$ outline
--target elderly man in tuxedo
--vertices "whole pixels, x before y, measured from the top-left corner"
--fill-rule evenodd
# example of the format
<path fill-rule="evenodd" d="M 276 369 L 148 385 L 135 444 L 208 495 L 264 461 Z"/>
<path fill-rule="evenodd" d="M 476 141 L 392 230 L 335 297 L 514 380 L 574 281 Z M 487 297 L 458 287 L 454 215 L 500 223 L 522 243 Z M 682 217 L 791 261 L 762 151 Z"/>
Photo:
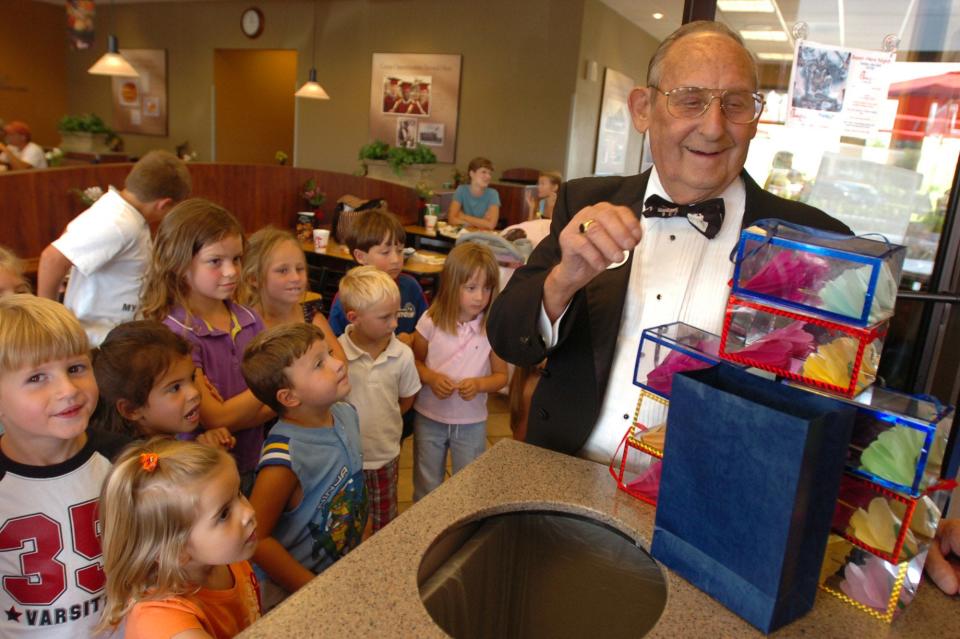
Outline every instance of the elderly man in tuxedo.
<path fill-rule="evenodd" d="M 682 26 L 661 44 L 650 61 L 646 86 L 634 88 L 628 100 L 635 129 L 648 134 L 655 166 L 643 174 L 627 177 L 585 178 L 564 183 L 556 204 L 550 235 L 537 247 L 526 266 L 517 271 L 490 311 L 488 334 L 495 351 L 507 361 L 529 367 L 546 359 L 529 411 L 527 442 L 607 463 L 632 419 L 640 391 L 632 382 L 634 364 L 642 329 L 679 320 L 719 334 L 733 266 L 728 259 L 742 228 L 761 218 L 775 217 L 831 231 L 849 232 L 847 227 L 815 208 L 779 198 L 762 190 L 742 169 L 763 105 L 756 62 L 737 34 L 718 22 L 699 21 Z"/>

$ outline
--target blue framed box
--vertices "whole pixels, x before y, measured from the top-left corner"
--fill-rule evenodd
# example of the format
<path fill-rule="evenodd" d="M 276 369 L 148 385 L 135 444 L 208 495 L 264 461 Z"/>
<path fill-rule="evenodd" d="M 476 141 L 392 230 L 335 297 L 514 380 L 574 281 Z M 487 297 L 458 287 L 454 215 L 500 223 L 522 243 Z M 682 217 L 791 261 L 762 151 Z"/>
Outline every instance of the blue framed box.
<path fill-rule="evenodd" d="M 863 237 L 844 236 L 771 222 L 760 227 L 752 227 L 743 231 L 736 252 L 736 261 L 732 285 L 733 293 L 862 327 L 876 324 L 892 317 L 907 247 Z"/>
<path fill-rule="evenodd" d="M 942 404 L 933 397 L 911 395 L 879 386 L 872 386 L 853 398 L 839 398 L 856 406 L 857 412 L 847 456 L 847 472 L 904 495 L 915 498 L 940 479 L 945 461 L 944 456 L 953 426 L 954 407 Z"/>
<path fill-rule="evenodd" d="M 871 387 L 851 400 L 857 405 L 857 415 L 848 453 L 847 467 L 852 473 L 897 491 L 916 497 L 927 487 L 937 481 L 941 473 L 946 448 L 954 420 L 946 418 L 952 414 L 954 407 L 944 406 L 931 398 L 913 396 L 881 387 Z"/>
<path fill-rule="evenodd" d="M 704 369 L 722 362 L 719 356 L 720 337 L 682 322 L 675 322 L 643 330 L 635 362 L 634 375 L 634 384 L 647 391 L 666 399 L 670 398 L 673 375 L 677 372 Z"/>

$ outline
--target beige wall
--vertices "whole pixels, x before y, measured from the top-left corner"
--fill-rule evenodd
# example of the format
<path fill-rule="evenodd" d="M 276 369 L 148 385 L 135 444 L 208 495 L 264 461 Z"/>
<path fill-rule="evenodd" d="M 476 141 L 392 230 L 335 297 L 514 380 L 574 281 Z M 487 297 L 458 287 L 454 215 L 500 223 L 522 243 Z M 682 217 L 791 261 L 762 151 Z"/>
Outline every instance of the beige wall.
<path fill-rule="evenodd" d="M 43 146 L 54 146 L 60 141 L 56 130 L 57 124 L 66 111 L 67 97 L 65 58 L 67 54 L 66 34 L 66 16 L 64 6 L 33 2 L 32 0 L 3 0 L 2 15 L 6 17 L 0 21 L 0 117 L 7 121 L 20 120 L 27 122 L 31 126 L 33 140 Z"/>
<path fill-rule="evenodd" d="M 645 83 L 647 63 L 658 43 L 655 39 L 597 0 L 586 0 L 584 6 L 576 83 L 576 94 L 574 112 L 571 123 L 566 172 L 567 179 L 591 175 L 594 167 L 596 141 L 605 67 L 609 67 L 632 78 L 641 85 Z M 641 137 L 634 134 L 628 149 L 628 174 L 635 173 L 639 166 Z M 585 78 L 588 61 L 597 61 L 597 76 L 595 81 Z"/>
<path fill-rule="evenodd" d="M 563 170 L 568 178 L 592 173 L 604 67 L 611 67 L 641 81 L 656 41 L 597 0 L 489 0 L 481 4 L 470 0 L 325 0 L 317 3 L 317 65 L 319 81 L 333 98 L 328 102 L 299 101 L 299 165 L 351 173 L 358 168 L 357 150 L 368 141 L 368 111 L 372 52 L 462 53 L 463 57 L 457 163 L 462 170 L 475 155 L 489 156 L 499 170 L 520 166 Z M 213 159 L 211 144 L 212 114 L 213 50 L 217 48 L 297 49 L 299 82 L 304 81 L 311 64 L 313 4 L 306 2 L 259 2 L 266 19 L 263 35 L 253 41 L 244 37 L 239 28 L 239 16 L 249 1 L 158 3 L 116 5 L 115 31 L 122 47 L 168 49 L 169 137 L 124 134 L 127 151 L 137 155 L 157 146 L 170 149 L 188 139 L 201 160 Z M 91 52 L 67 52 L 67 112 L 93 112 L 111 120 L 110 79 L 87 75 L 86 70 L 105 49 L 112 6 L 102 6 L 98 16 L 97 43 Z M 586 60 L 597 61 L 598 75 L 596 82 L 583 78 Z M 450 166 L 436 168 L 432 177 L 437 182 L 449 179 Z M 63 42 L 61 30 L 51 42 Z M 631 148 L 631 157 L 638 157 L 639 149 Z"/>
<path fill-rule="evenodd" d="M 561 168 L 565 158 L 572 95 L 574 91 L 584 0 L 491 0 L 481 3 L 468 0 L 325 0 L 317 3 L 317 78 L 333 99 L 323 102 L 300 100 L 299 111 L 300 133 L 298 138 L 300 165 L 345 172 L 356 171 L 358 148 L 368 141 L 368 113 L 372 52 L 461 53 L 463 57 L 457 163 L 462 169 L 475 155 L 487 155 L 499 170 L 512 167 Z M 167 48 L 170 137 L 164 138 L 123 134 L 127 150 L 137 155 L 155 147 L 170 148 L 188 139 L 201 160 L 211 160 L 211 92 L 214 48 L 282 48 L 299 50 L 298 76 L 303 82 L 311 65 L 311 31 L 313 4 L 306 2 L 258 2 L 266 20 L 262 36 L 251 41 L 240 33 L 239 17 L 250 1 L 167 3 L 116 5 L 116 31 L 122 48 Z M 70 112 L 94 111 L 110 121 L 110 80 L 87 75 L 86 70 L 104 50 L 111 6 L 102 8 L 94 51 L 70 53 L 67 63 Z M 436 181 L 449 180 L 449 166 L 434 171 Z"/>
<path fill-rule="evenodd" d="M 125 4 L 116 5 L 115 31 L 121 48 L 167 48 L 169 137 L 122 134 L 127 152 L 138 156 L 153 148 L 173 149 L 182 142 L 189 141 L 201 162 L 213 159 L 211 143 L 212 121 L 212 92 L 215 49 L 297 49 L 302 59 L 309 50 L 312 14 L 311 4 L 301 2 L 256 2 L 265 15 L 265 30 L 259 38 L 250 41 L 240 30 L 240 14 L 251 2 L 208 2 Z M 110 123 L 112 118 L 110 78 L 88 75 L 85 70 L 105 51 L 112 6 L 103 4 L 98 12 L 97 39 L 92 51 L 71 53 L 67 59 L 70 112 L 95 112 Z M 298 66 L 305 68 L 305 61 L 298 61 Z"/>

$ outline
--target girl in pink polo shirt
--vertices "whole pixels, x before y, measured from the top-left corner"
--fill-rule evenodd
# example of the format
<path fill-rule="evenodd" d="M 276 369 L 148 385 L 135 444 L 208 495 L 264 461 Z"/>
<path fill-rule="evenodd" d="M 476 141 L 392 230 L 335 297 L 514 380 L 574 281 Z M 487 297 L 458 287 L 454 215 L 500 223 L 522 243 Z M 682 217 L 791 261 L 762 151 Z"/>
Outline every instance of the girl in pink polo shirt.
<path fill-rule="evenodd" d="M 499 269 L 492 252 L 483 245 L 464 243 L 454 248 L 445 261 L 439 290 L 431 306 L 417 323 L 413 345 L 417 368 L 423 385 L 415 403 L 415 432 L 414 501 L 419 500 L 443 481 L 447 450 L 451 453 L 453 474 L 484 452 L 486 445 L 487 393 L 499 390 L 507 384 L 507 368 L 505 362 L 493 353 L 485 331 L 486 313 L 499 287 Z"/>

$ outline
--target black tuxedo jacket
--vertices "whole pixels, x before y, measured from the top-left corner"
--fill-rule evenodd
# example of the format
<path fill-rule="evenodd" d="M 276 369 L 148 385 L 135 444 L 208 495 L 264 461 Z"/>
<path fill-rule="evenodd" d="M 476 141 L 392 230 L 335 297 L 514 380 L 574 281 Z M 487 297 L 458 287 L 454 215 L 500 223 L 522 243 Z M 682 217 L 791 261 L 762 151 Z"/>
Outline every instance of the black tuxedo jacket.
<path fill-rule="evenodd" d="M 650 171 L 631 177 L 584 178 L 565 183 L 560 190 L 549 235 L 539 244 L 526 265 L 517 271 L 491 308 L 487 329 L 494 352 L 507 361 L 522 366 L 532 366 L 547 358 L 547 362 L 532 400 L 528 424 L 527 441 L 550 449 L 573 454 L 582 447 L 595 425 L 608 382 L 631 268 L 629 260 L 624 266 L 601 273 L 575 295 L 562 321 L 557 345 L 549 351 L 545 348 L 538 327 L 544 281 L 550 270 L 560 261 L 559 234 L 576 212 L 589 205 L 604 201 L 640 210 Z M 846 226 L 819 210 L 801 203 L 782 199 L 763 190 L 743 171 L 746 194 L 743 228 L 763 218 L 774 218 L 836 232 L 851 233 Z"/>

